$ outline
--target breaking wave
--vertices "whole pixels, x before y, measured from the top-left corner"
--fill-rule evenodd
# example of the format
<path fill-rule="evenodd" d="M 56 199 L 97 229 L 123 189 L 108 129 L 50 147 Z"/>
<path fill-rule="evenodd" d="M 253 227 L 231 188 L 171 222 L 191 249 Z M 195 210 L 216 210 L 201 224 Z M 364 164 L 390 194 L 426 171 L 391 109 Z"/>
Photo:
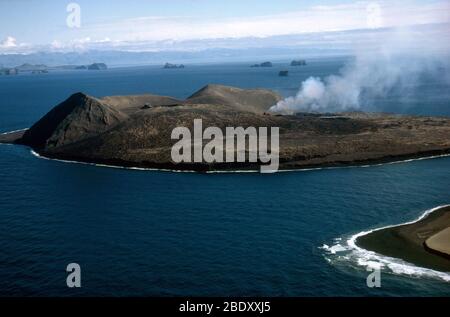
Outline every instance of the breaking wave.
<path fill-rule="evenodd" d="M 344 262 L 361 268 L 370 269 L 380 268 L 383 272 L 394 274 L 415 277 L 426 277 L 441 280 L 446 282 L 450 282 L 450 272 L 443 272 L 421 267 L 415 265 L 397 258 L 385 256 L 375 252 L 364 249 L 356 245 L 356 240 L 360 237 L 371 233 L 375 231 L 407 224 L 411 224 L 421 220 L 433 212 L 439 209 L 450 206 L 450 205 L 443 205 L 425 211 L 420 217 L 413 221 L 400 224 L 387 226 L 367 231 L 363 231 L 346 238 L 335 238 L 332 245 L 325 244 L 319 248 L 325 251 L 325 257 L 328 262 L 332 264 L 342 263 Z"/>
<path fill-rule="evenodd" d="M 450 154 L 439 154 L 441 155 L 427 156 L 416 158 L 395 161 L 389 162 L 360 165 L 339 166 L 323 167 L 317 167 L 293 169 L 281 169 L 276 172 L 301 172 L 322 170 L 337 169 L 360 168 L 370 168 L 370 167 L 405 163 L 417 161 L 442 158 L 446 157 L 450 157 Z M 195 173 L 198 171 L 190 170 L 182 170 L 166 169 L 152 168 L 130 167 L 84 162 L 80 161 L 56 159 L 47 157 L 39 154 L 33 150 L 31 150 L 31 154 L 36 157 L 42 159 L 66 163 L 77 164 L 89 165 L 93 166 L 110 168 L 131 170 L 148 171 L 178 172 L 183 173 Z M 208 174 L 235 173 L 259 173 L 259 170 L 212 170 L 209 171 L 204 172 Z"/>

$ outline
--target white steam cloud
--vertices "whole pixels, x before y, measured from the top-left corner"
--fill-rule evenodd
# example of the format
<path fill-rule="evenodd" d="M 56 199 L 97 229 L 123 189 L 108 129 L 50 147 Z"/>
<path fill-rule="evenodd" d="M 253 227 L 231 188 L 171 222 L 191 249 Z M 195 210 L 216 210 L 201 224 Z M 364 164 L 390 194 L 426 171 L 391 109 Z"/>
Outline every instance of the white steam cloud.
<path fill-rule="evenodd" d="M 449 46 L 446 40 L 449 36 L 448 25 L 444 29 L 439 32 L 432 32 L 418 33 L 413 30 L 405 29 L 393 31 L 388 38 L 374 37 L 365 43 L 372 43 L 365 47 L 359 47 L 355 56 L 337 75 L 332 75 L 325 78 L 311 77 L 303 82 L 296 96 L 290 97 L 283 100 L 271 107 L 270 111 L 283 114 L 292 114 L 302 112 L 339 112 L 355 110 L 376 109 L 378 105 L 373 105 L 373 100 L 388 96 L 393 91 L 400 95 L 410 93 L 417 83 L 428 75 L 437 76 L 448 83 L 450 64 Z"/>

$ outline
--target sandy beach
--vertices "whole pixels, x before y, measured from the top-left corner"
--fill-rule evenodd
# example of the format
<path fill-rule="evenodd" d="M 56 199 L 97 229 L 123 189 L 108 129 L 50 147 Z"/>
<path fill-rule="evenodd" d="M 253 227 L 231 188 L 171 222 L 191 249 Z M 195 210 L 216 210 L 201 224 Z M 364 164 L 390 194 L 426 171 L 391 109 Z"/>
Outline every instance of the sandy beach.
<path fill-rule="evenodd" d="M 450 231 L 450 205 L 437 210 L 426 217 L 414 223 L 391 227 L 374 231 L 364 236 L 359 237 L 356 242 L 358 246 L 371 251 L 374 251 L 383 255 L 401 259 L 419 266 L 446 272 L 450 272 L 450 259 L 446 254 L 450 249 L 450 241 L 448 238 Z"/>
<path fill-rule="evenodd" d="M 441 231 L 440 231 L 426 240 L 424 244 L 425 248 L 429 251 L 445 257 L 450 259 L 450 227 L 449 227 L 445 229 Z"/>

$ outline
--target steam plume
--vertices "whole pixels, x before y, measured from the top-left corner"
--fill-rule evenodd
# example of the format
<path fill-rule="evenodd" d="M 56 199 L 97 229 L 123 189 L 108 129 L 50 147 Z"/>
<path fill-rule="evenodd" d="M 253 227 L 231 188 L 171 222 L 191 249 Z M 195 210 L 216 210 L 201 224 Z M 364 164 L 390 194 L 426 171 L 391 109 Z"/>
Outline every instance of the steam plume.
<path fill-rule="evenodd" d="M 426 75 L 438 76 L 448 83 L 450 64 L 448 44 L 444 44 L 449 34 L 448 24 L 443 31 L 430 33 L 426 32 L 421 33 L 411 29 L 396 30 L 387 36 L 372 38 L 372 45 L 364 47 L 359 47 L 355 56 L 337 75 L 332 75 L 325 78 L 310 77 L 302 83 L 296 96 L 287 98 L 279 102 L 270 109 L 270 111 L 283 114 L 291 114 L 301 112 L 338 112 L 354 110 L 363 110 L 369 106 L 373 109 L 377 106 L 371 104 L 377 97 L 384 97 L 394 90 L 400 94 L 406 94 Z"/>

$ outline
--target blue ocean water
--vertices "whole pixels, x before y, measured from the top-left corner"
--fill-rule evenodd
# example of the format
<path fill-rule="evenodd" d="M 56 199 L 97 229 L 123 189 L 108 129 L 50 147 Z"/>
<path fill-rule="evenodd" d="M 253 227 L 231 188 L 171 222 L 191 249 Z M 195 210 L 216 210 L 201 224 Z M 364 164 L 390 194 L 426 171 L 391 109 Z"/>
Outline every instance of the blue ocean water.
<path fill-rule="evenodd" d="M 116 169 L 44 160 L 31 155 L 27 147 L 0 144 L 0 296 L 47 296 L 93 295 L 138 296 L 200 295 L 211 296 L 365 296 L 433 296 L 450 294 L 450 283 L 438 278 L 382 272 L 382 288 L 372 290 L 366 286 L 367 271 L 354 263 L 334 262 L 321 247 L 339 237 L 346 237 L 364 230 L 415 219 L 426 210 L 436 206 L 450 203 L 450 157 L 369 167 L 320 170 L 264 175 L 253 173 L 213 174 L 178 173 Z M 320 77 L 337 72 L 345 59 L 311 60 L 308 66 L 292 69 L 288 78 L 277 77 L 278 71 L 287 67 L 277 63 L 273 69 L 250 69 L 247 64 L 209 65 L 193 65 L 183 70 L 162 70 L 158 66 L 113 69 L 103 72 L 63 72 L 0 78 L 0 133 L 28 127 L 52 107 L 72 93 L 82 91 L 96 96 L 130 94 L 150 92 L 184 98 L 209 82 L 245 87 L 271 88 L 287 96 L 295 94 L 302 80 L 312 75 Z M 421 86 L 417 98 L 403 99 L 388 98 L 379 106 L 393 111 L 435 115 L 450 115 L 450 95 L 438 81 Z M 82 271 L 82 288 L 67 289 L 65 267 L 72 262 L 80 263 Z"/>

